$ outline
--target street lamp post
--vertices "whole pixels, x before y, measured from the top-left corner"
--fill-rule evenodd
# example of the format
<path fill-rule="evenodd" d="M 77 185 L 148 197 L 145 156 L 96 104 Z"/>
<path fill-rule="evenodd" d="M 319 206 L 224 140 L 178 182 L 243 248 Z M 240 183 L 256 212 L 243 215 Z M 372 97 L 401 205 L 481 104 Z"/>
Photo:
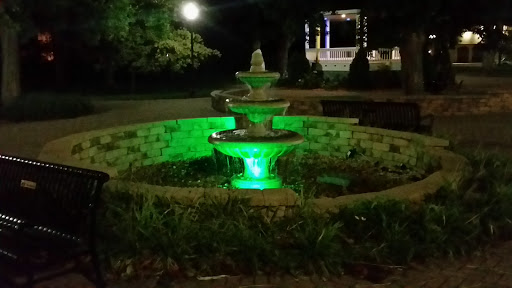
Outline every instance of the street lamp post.
<path fill-rule="evenodd" d="M 190 22 L 194 21 L 198 18 L 199 14 L 199 9 L 198 5 L 194 2 L 189 2 L 184 5 L 182 9 L 182 13 L 186 20 Z M 192 25 L 190 25 L 191 43 L 191 62 L 192 70 L 194 67 L 194 33 L 192 27 Z"/>

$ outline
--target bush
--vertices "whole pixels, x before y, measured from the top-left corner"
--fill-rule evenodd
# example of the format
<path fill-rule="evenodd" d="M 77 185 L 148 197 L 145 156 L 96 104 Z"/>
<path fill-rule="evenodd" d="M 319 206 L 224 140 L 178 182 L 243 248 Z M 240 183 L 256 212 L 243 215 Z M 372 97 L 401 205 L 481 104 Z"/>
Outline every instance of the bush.
<path fill-rule="evenodd" d="M 311 66 L 308 60 L 303 53 L 295 53 L 290 56 L 288 66 L 288 78 L 291 83 L 295 84 L 299 82 L 299 80 L 304 79 L 307 74 L 311 72 Z"/>
<path fill-rule="evenodd" d="M 474 175 L 456 191 L 445 187 L 419 205 L 399 200 L 361 201 L 328 216 L 313 211 L 307 201 L 287 217 L 277 218 L 271 215 L 265 218 L 258 207 L 250 207 L 247 199 L 233 198 L 222 201 L 207 198 L 192 207 L 171 202 L 165 197 L 159 198 L 151 194 L 133 195 L 126 193 L 105 191 L 103 195 L 105 207 L 100 216 L 102 251 L 108 253 L 112 275 L 121 276 L 167 275 L 175 278 L 194 275 L 209 275 L 284 271 L 319 275 L 337 274 L 354 263 L 403 264 L 436 256 L 448 256 L 465 255 L 486 247 L 495 240 L 512 240 L 512 162 L 498 157 L 472 158 L 471 162 Z"/>
<path fill-rule="evenodd" d="M 90 114 L 94 112 L 94 107 L 90 100 L 85 98 L 67 96 L 47 95 L 30 96 L 22 97 L 9 105 L 2 108 L 0 116 L 7 120 L 19 122 L 22 121 L 34 121 L 72 118 Z"/>
<path fill-rule="evenodd" d="M 354 59 L 350 65 L 350 70 L 348 76 L 348 82 L 349 88 L 356 89 L 367 89 L 371 88 L 370 69 L 369 59 L 368 61 L 366 49 L 360 48 L 357 52 Z"/>

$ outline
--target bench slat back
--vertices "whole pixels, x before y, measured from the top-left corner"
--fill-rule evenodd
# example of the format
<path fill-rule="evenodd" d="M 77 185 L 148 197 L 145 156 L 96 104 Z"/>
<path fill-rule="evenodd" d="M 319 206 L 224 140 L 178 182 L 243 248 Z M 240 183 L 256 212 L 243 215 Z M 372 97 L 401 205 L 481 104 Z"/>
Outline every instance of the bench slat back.
<path fill-rule="evenodd" d="M 100 191 L 103 185 L 109 178 L 107 174 L 101 172 L 41 162 L 14 157 L 0 155 L 0 213 L 12 217 L 16 220 L 21 221 L 26 228 L 38 230 L 49 233 L 57 232 L 62 235 L 78 238 L 88 234 L 87 229 L 91 214 L 97 204 Z"/>
<path fill-rule="evenodd" d="M 418 129 L 421 121 L 420 108 L 417 103 L 389 102 L 372 102 L 352 101 L 330 100 L 321 101 L 324 116 L 333 117 L 337 117 L 360 118 L 360 125 L 405 131 L 413 131 Z"/>
<path fill-rule="evenodd" d="M 372 123 L 371 113 L 367 113 L 372 111 L 372 102 L 356 101 L 327 100 L 322 100 L 321 103 L 323 111 L 323 116 L 333 117 L 352 118 L 356 118 L 360 119 L 359 124 L 364 126 L 369 125 Z"/>

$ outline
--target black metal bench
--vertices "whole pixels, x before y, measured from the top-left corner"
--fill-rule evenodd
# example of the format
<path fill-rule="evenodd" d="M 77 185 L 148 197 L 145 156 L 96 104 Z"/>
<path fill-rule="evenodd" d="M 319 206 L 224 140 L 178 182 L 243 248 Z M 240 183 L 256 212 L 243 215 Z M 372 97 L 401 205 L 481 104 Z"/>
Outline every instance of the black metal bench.
<path fill-rule="evenodd" d="M 333 117 L 358 118 L 360 121 L 360 125 L 401 131 L 405 131 L 431 134 L 434 117 L 431 115 L 421 116 L 419 105 L 417 103 L 389 102 L 353 101 L 331 100 L 322 100 L 321 102 L 324 116 Z"/>
<path fill-rule="evenodd" d="M 0 281 L 15 286 L 32 287 L 35 283 L 77 270 L 95 283 L 97 287 L 105 287 L 95 246 L 96 210 L 103 184 L 108 181 L 109 176 L 102 172 L 48 163 L 8 156 L 0 155 Z M 88 261 L 93 265 L 85 265 Z M 85 266 L 94 269 L 84 269 Z"/>

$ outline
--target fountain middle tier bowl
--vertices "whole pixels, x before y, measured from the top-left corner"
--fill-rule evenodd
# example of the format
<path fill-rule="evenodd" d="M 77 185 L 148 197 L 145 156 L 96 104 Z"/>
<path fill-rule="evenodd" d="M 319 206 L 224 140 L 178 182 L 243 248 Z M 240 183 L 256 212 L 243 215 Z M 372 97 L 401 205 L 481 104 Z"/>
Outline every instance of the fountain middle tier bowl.
<path fill-rule="evenodd" d="M 208 141 L 215 146 L 216 149 L 225 154 L 233 157 L 237 157 L 247 159 L 252 158 L 256 159 L 269 158 L 274 158 L 285 155 L 292 151 L 296 145 L 303 143 L 304 139 L 303 136 L 295 132 L 286 130 L 269 130 L 266 135 L 254 137 L 255 136 L 248 136 L 247 129 L 236 129 L 234 130 L 227 130 L 214 133 L 209 137 Z"/>
<path fill-rule="evenodd" d="M 281 99 L 273 99 L 271 100 L 262 101 L 246 100 L 241 100 L 232 102 L 228 105 L 231 111 L 246 115 L 253 122 L 259 123 L 262 122 L 271 116 L 284 114 L 284 113 L 291 103 L 287 100 Z"/>
<path fill-rule="evenodd" d="M 280 74 L 276 72 L 237 72 L 236 77 L 246 84 L 253 88 L 261 88 L 268 84 L 273 82 L 280 78 Z"/>

